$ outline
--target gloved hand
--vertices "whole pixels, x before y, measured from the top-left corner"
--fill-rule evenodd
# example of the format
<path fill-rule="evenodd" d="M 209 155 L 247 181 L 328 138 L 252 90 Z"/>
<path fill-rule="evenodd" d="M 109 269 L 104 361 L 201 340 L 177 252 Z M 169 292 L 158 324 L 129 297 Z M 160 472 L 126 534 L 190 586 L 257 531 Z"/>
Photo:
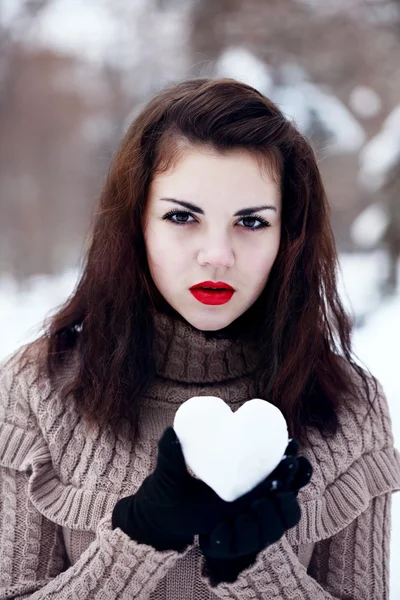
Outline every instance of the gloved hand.
<path fill-rule="evenodd" d="M 206 572 L 213 587 L 222 581 L 234 582 L 240 573 L 254 563 L 259 552 L 280 539 L 287 530 L 295 526 L 301 518 L 301 512 L 297 499 L 298 491 L 310 481 L 312 474 L 312 466 L 305 456 L 296 457 L 299 447 L 296 440 L 291 440 L 285 452 L 285 456 L 271 474 L 251 492 L 251 496 L 244 510 L 218 524 L 210 535 L 204 534 L 199 535 L 199 544 L 205 558 Z"/>
<path fill-rule="evenodd" d="M 204 482 L 191 476 L 187 470 L 180 443 L 173 428 L 169 426 L 164 432 L 158 443 L 158 454 L 156 467 L 153 473 L 148 476 L 134 495 L 120 499 L 115 505 L 112 516 L 112 528 L 119 527 L 133 539 L 140 543 L 151 545 L 158 550 L 174 549 L 181 552 L 194 541 L 194 534 L 208 534 L 224 519 L 238 513 L 250 501 L 247 493 L 245 503 L 240 499 L 233 502 L 225 502 Z"/>

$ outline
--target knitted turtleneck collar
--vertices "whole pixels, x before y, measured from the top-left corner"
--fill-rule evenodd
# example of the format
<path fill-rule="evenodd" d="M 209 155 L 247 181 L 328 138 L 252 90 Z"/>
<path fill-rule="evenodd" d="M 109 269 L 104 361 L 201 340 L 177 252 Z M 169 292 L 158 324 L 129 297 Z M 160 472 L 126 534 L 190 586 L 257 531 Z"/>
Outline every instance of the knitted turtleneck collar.
<path fill-rule="evenodd" d="M 252 373 L 257 369 L 259 358 L 256 344 L 249 335 L 249 329 L 243 330 L 243 323 L 235 323 L 222 330 L 211 332 L 206 332 L 198 330 L 177 314 L 155 311 L 153 315 L 154 331 L 154 343 L 153 347 L 157 374 L 165 379 L 188 383 L 212 383 L 240 377 Z"/>

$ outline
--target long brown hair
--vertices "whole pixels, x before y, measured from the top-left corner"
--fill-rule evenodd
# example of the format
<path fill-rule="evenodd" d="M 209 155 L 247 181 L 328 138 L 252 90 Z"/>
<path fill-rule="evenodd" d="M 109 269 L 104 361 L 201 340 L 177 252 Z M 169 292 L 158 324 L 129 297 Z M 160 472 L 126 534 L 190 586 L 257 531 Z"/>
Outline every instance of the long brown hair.
<path fill-rule="evenodd" d="M 242 149 L 269 160 L 279 178 L 282 196 L 282 228 L 280 249 L 264 290 L 248 313 L 257 323 L 260 353 L 265 368 L 257 381 L 260 396 L 277 405 L 286 417 L 292 437 L 302 440 L 305 426 L 315 426 L 328 435 L 335 434 L 338 424 L 337 412 L 345 398 L 360 395 L 360 389 L 350 371 L 356 373 L 370 402 L 370 376 L 352 359 L 351 322 L 342 305 L 337 290 L 337 254 L 330 224 L 329 208 L 314 153 L 308 141 L 271 101 L 251 86 L 229 79 L 194 78 L 166 88 L 153 97 L 130 126 L 113 160 L 101 195 L 81 276 L 74 292 L 64 305 L 48 320 L 44 336 L 46 367 L 51 377 L 77 344 L 79 353 L 77 374 L 63 393 L 69 393 L 89 425 L 108 425 L 116 432 L 122 417 L 130 422 L 135 436 L 140 416 L 141 398 L 156 376 L 152 353 L 153 333 L 149 307 L 162 303 L 148 268 L 143 231 L 143 222 L 149 185 L 156 172 L 167 169 L 183 144 L 206 145 L 219 152 Z"/>

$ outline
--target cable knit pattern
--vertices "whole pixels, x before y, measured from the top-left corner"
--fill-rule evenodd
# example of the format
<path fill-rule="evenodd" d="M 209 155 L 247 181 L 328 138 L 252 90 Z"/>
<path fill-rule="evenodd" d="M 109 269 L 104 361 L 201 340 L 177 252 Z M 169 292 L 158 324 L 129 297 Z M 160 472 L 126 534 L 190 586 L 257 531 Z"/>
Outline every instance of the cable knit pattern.
<path fill-rule="evenodd" d="M 251 373 L 256 369 L 259 361 L 257 346 L 247 341 L 238 340 L 235 344 L 230 338 L 222 339 L 215 337 L 209 338 L 200 334 L 201 343 L 192 343 L 195 330 L 182 319 L 174 319 L 163 313 L 155 312 L 154 317 L 155 326 L 158 334 L 155 338 L 155 347 L 156 367 L 158 372 L 171 381 L 190 383 L 219 383 Z"/>
<path fill-rule="evenodd" d="M 23 369 L 18 366 L 19 351 L 3 363 L 0 373 L 0 599 L 64 599 L 75 598 L 159 600 L 275 599 L 286 600 L 388 600 L 389 582 L 390 506 L 392 492 L 400 489 L 400 453 L 394 447 L 391 421 L 385 395 L 381 387 L 374 409 L 365 421 L 367 404 L 361 385 L 358 403 L 346 402 L 339 414 L 339 431 L 333 439 L 325 439 L 314 428 L 307 431 L 307 443 L 299 450 L 313 463 L 313 480 L 298 494 L 302 515 L 300 522 L 280 540 L 259 554 L 255 563 L 241 574 L 235 583 L 211 587 L 197 541 L 183 553 L 172 551 L 159 552 L 149 546 L 134 542 L 119 529 L 111 530 L 111 514 L 116 501 L 135 492 L 155 466 L 158 440 L 166 427 L 172 424 L 177 407 L 193 395 L 219 395 L 235 410 L 255 395 L 253 376 L 258 367 L 257 348 L 244 338 L 203 334 L 183 320 L 156 312 L 154 349 L 157 377 L 142 400 L 143 410 L 138 437 L 133 443 L 126 421 L 116 437 L 108 428 L 98 428 L 90 432 L 69 398 L 62 400 L 59 387 L 74 373 L 79 355 L 75 351 L 52 383 L 38 368 L 33 345 L 28 363 Z"/>

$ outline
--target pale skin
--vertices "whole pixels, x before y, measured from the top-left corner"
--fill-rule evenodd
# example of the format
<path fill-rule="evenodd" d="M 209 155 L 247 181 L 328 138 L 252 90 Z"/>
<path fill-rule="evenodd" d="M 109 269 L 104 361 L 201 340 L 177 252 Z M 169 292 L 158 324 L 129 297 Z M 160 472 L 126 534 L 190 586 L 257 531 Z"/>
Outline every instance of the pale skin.
<path fill-rule="evenodd" d="M 169 171 L 155 175 L 150 187 L 145 215 L 144 234 L 150 273 L 157 288 L 168 303 L 192 326 L 203 331 L 216 331 L 229 325 L 251 307 L 264 289 L 279 249 L 281 233 L 281 194 L 279 186 L 273 179 L 266 168 L 251 154 L 237 150 L 222 155 L 208 148 L 188 147 Z M 227 304 L 213 306 L 203 304 L 194 298 L 188 288 L 203 281 L 226 282 L 236 290 Z M 265 207 L 245 216 L 233 216 L 238 211 L 249 208 Z M 189 203 L 202 210 L 203 215 L 171 200 Z M 167 219 L 163 217 L 172 210 L 180 211 Z M 269 226 L 263 227 L 257 216 L 268 222 Z"/>

